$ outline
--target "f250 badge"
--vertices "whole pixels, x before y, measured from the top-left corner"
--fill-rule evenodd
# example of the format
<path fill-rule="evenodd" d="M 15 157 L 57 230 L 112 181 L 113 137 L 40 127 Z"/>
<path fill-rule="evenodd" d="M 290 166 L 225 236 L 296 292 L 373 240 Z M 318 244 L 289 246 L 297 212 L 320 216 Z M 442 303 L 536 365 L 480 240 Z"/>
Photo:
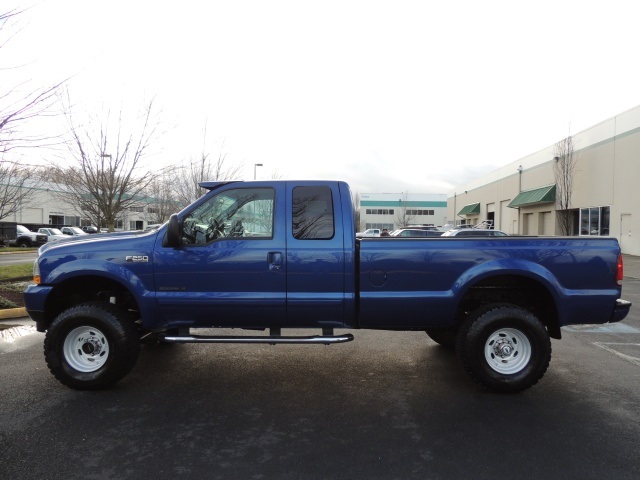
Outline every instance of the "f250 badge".
<path fill-rule="evenodd" d="M 145 255 L 129 255 L 131 256 L 126 256 L 126 262 L 147 262 L 149 261 L 149 257 Z"/>

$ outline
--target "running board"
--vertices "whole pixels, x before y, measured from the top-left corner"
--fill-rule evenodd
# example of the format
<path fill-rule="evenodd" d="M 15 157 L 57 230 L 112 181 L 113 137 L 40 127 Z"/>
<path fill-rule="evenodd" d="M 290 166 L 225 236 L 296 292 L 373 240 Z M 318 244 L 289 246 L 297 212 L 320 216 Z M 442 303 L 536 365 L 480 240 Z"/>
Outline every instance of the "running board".
<path fill-rule="evenodd" d="M 336 335 L 338 336 L 329 335 L 307 336 L 208 336 L 194 335 L 160 336 L 161 341 L 171 343 L 234 343 L 257 344 L 323 344 L 328 345 L 352 341 L 354 338 L 352 334 Z"/>

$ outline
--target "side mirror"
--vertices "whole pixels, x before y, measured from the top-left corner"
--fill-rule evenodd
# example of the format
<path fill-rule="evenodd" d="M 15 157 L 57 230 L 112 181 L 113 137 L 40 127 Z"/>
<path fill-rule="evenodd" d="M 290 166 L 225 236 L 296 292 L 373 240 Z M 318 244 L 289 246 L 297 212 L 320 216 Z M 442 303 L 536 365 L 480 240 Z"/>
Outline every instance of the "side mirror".
<path fill-rule="evenodd" d="M 162 243 L 163 247 L 179 248 L 182 245 L 181 236 L 182 225 L 177 215 L 173 213 L 170 217 L 167 227 L 167 231 L 164 238 Z"/>

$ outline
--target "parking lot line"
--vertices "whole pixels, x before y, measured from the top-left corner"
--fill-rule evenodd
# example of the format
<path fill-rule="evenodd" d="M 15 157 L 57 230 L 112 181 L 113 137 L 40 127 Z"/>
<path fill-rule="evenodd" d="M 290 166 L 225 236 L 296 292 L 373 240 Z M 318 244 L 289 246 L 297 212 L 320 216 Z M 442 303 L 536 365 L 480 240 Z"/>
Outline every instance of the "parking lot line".
<path fill-rule="evenodd" d="M 636 343 L 622 343 L 600 342 L 594 342 L 593 344 L 618 356 L 640 367 L 640 358 L 623 353 L 619 351 L 611 346 L 629 346 L 640 347 L 640 344 Z"/>

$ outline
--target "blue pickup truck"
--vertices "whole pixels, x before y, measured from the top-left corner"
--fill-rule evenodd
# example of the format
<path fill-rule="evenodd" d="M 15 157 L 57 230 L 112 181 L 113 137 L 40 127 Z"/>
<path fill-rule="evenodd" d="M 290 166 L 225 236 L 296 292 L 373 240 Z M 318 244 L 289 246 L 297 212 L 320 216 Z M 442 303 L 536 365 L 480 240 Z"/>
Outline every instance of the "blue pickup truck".
<path fill-rule="evenodd" d="M 346 328 L 426 332 L 430 338 L 446 348 L 455 348 L 465 371 L 484 388 L 499 392 L 518 392 L 535 384 L 544 375 L 551 358 L 550 338 L 560 339 L 562 325 L 616 322 L 626 317 L 631 304 L 621 299 L 622 259 L 616 238 L 510 237 L 478 238 L 405 238 L 383 237 L 356 239 L 350 190 L 346 183 L 323 181 L 202 182 L 208 193 L 156 230 L 87 236 L 42 246 L 34 266 L 34 283 L 25 290 L 25 304 L 39 331 L 46 332 L 44 347 L 46 364 L 61 383 L 75 389 L 94 389 L 112 386 L 134 368 L 142 342 L 205 343 L 332 344 L 354 340 Z M 248 335 L 210 335 L 217 328 L 237 328 L 263 331 Z"/>

